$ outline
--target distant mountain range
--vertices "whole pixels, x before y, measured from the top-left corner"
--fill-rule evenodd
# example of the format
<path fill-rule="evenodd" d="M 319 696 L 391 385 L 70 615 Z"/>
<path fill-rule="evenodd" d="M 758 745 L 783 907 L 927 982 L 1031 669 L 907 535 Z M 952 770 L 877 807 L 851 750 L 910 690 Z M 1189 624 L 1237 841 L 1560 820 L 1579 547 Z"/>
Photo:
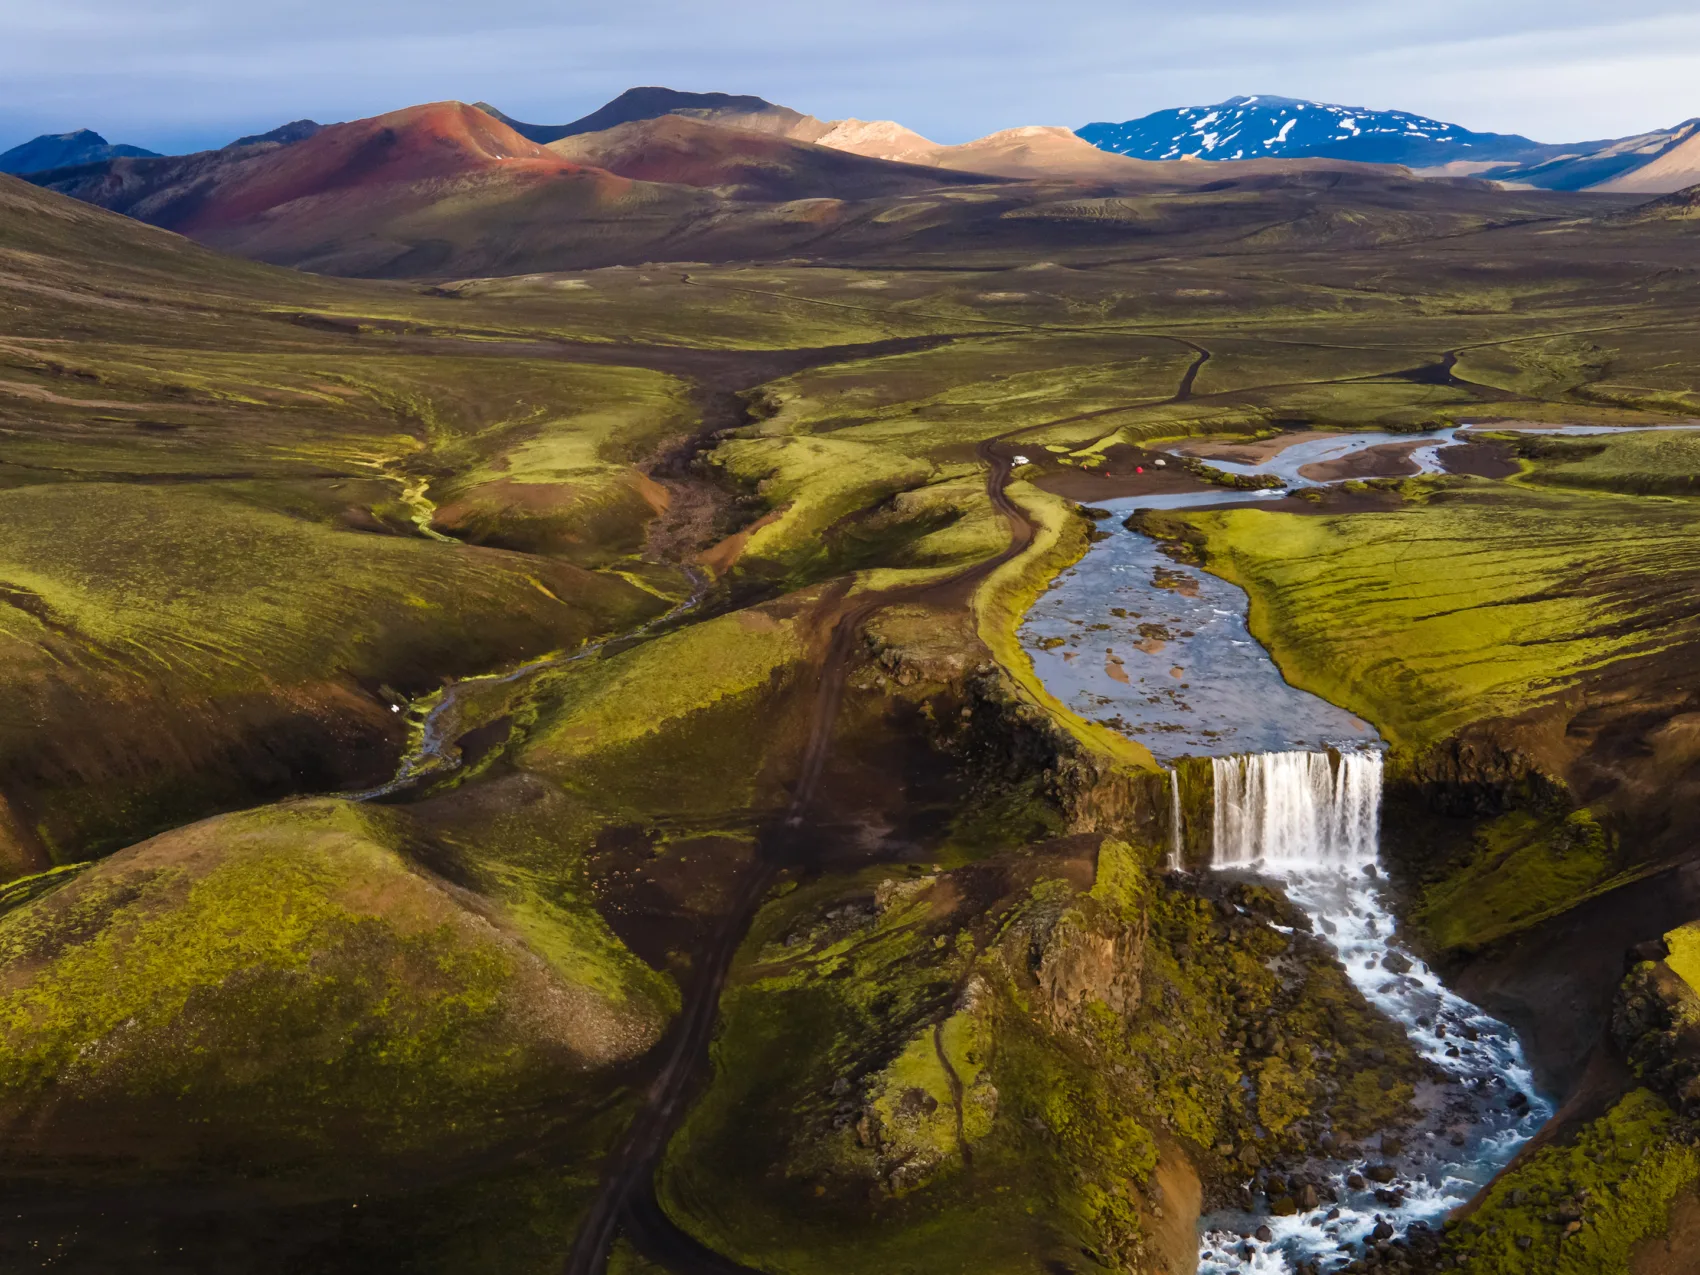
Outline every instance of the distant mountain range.
<path fill-rule="evenodd" d="M 754 96 L 680 92 L 660 87 L 630 89 L 594 113 L 567 125 L 539 125 L 518 121 L 487 102 L 475 106 L 521 135 L 574 160 L 630 177 L 720 188 L 754 198 L 756 191 L 799 190 L 797 178 L 803 171 L 835 177 L 812 188 L 815 195 L 835 194 L 845 189 L 833 182 L 848 175 L 847 170 L 804 159 L 802 150 L 771 147 L 761 162 L 753 142 L 734 143 L 735 136 L 763 135 L 773 143 L 786 142 L 903 165 L 1022 180 L 1112 182 L 1123 185 L 1186 187 L 1200 184 L 1200 174 L 1169 164 L 1140 162 L 1103 151 L 1063 127 L 1027 126 L 1004 130 L 964 144 L 940 144 L 894 121 L 822 120 Z M 763 161 L 775 165 L 762 181 L 756 167 Z M 1255 170 L 1263 176 L 1291 169 L 1289 165 Z M 867 170 L 854 188 L 866 189 Z M 694 130 L 680 126 L 687 120 L 701 127 Z M 1318 161 L 1298 161 L 1315 168 Z"/>
<path fill-rule="evenodd" d="M 1626 138 L 1549 145 L 1520 135 L 1480 132 L 1405 111 L 1358 108 L 1268 95 L 1234 97 L 1213 105 L 1164 110 L 1121 123 L 1094 122 L 1076 131 L 1051 127 L 1014 128 L 957 147 L 936 143 L 895 121 L 823 120 L 755 96 L 648 86 L 629 89 L 590 114 L 566 124 L 532 124 L 515 119 L 487 102 L 474 106 L 527 141 L 545 146 L 669 117 L 895 162 L 1021 179 L 1144 181 L 1163 176 L 1137 165 L 1193 162 L 1320 161 L 1404 166 L 1425 177 L 1474 177 L 1539 189 L 1665 194 L 1700 182 L 1700 119 Z M 0 155 L 0 172 L 34 175 L 129 158 L 159 158 L 141 147 L 110 144 L 97 133 L 86 130 L 39 137 Z M 302 119 L 265 133 L 242 137 L 223 149 L 292 144 L 311 138 L 321 125 Z M 626 168 L 637 165 L 635 134 L 583 154 L 619 153 Z M 756 161 L 747 154 L 728 187 L 748 186 Z M 674 128 L 666 145 L 678 167 L 681 130 Z M 796 185 L 782 176 L 769 190 Z M 730 154 L 723 138 L 711 148 Z"/>
<path fill-rule="evenodd" d="M 108 143 L 100 134 L 87 129 L 80 129 L 70 133 L 40 136 L 0 154 L 0 172 L 11 174 L 25 174 L 124 157 L 154 157 L 158 153 L 134 146 Z"/>
<path fill-rule="evenodd" d="M 1668 192 L 1700 181 L 1700 146 L 1688 155 L 1686 145 L 1700 128 L 1700 119 L 1629 138 L 1558 144 L 1539 143 L 1519 135 L 1474 132 L 1461 126 L 1397 110 L 1373 110 L 1266 95 L 1235 97 L 1214 105 L 1165 110 L 1121 123 L 1092 123 L 1078 130 L 1079 136 L 1105 151 L 1145 160 L 1242 160 L 1260 158 L 1326 158 L 1369 163 L 1400 164 L 1429 175 L 1472 176 L 1545 189 Z"/>
<path fill-rule="evenodd" d="M 894 246 L 968 234 L 976 243 L 1045 251 L 1062 224 L 1075 242 L 1119 243 L 1164 225 L 1186 234 L 1243 236 L 1245 219 L 1282 227 L 1284 239 L 1379 242 L 1389 234 L 1437 233 L 1490 216 L 1539 214 L 1544 204 L 1519 212 L 1485 183 L 1418 182 L 1405 168 L 1322 159 L 1263 159 L 1238 163 L 1148 162 L 1103 152 L 1064 128 L 1021 127 L 958 146 L 939 145 L 891 121 L 821 121 L 754 98 L 703 105 L 681 108 L 540 144 L 488 110 L 451 101 L 323 127 L 304 121 L 215 150 L 177 157 L 123 157 L 29 175 L 34 184 L 185 235 L 222 251 L 321 273 L 454 279 L 660 260 L 736 260 L 784 257 L 831 242 L 833 254 L 880 253 Z M 1344 191 L 1360 211 L 1348 225 L 1318 208 Z M 1209 191 L 1237 188 L 1248 197 L 1225 210 L 1209 203 Z M 628 100 L 601 119 L 677 102 L 672 94 L 643 107 Z M 1146 207 L 1126 195 L 1181 195 L 1175 204 Z M 534 133 L 577 127 L 521 125 Z"/>
<path fill-rule="evenodd" d="M 1116 126 L 1015 128 L 959 145 L 941 145 L 893 121 L 821 120 L 753 96 L 687 93 L 654 87 L 634 89 L 569 125 L 529 125 L 491 107 L 443 101 L 328 127 L 302 119 L 214 150 L 176 157 L 112 147 L 93 133 L 70 134 L 19 147 L 24 163 L 71 161 L 27 175 L 30 182 L 241 255 L 324 273 L 450 278 L 664 259 L 712 260 L 784 254 L 831 234 L 837 250 L 868 250 L 947 226 L 998 242 L 1041 233 L 1041 222 L 1067 220 L 1077 236 L 1133 234 L 1171 212 L 1126 197 L 1242 190 L 1287 236 L 1339 242 L 1348 231 L 1376 243 L 1386 236 L 1444 232 L 1459 218 L 1511 216 L 1505 194 L 1473 174 L 1514 175 L 1530 186 L 1559 184 L 1658 195 L 1700 184 L 1700 125 L 1618 141 L 1549 148 L 1520 137 L 1474 133 L 1402 113 L 1361 113 L 1280 99 L 1243 99 Z M 1392 221 L 1353 229 L 1317 211 L 1311 200 L 1324 189 L 1382 206 Z M 1171 214 L 1203 234 L 1234 221 L 1223 209 L 1181 199 Z M 1560 207 L 1547 192 L 1533 191 L 1517 217 Z M 1137 155 L 1102 148 L 1106 141 L 1141 150 Z"/>

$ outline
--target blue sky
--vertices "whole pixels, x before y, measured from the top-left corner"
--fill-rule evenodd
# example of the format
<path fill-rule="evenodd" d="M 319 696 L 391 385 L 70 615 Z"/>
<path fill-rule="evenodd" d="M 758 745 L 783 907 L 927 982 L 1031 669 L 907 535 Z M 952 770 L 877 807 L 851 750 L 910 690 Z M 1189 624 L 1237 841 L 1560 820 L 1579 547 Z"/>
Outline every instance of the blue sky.
<path fill-rule="evenodd" d="M 1414 111 L 1472 127 L 1561 141 L 1624 135 L 1700 115 L 1700 11 L 1691 0 L 1354 0 L 1190 0 L 1186 3 L 976 0 L 627 0 L 619 5 L 537 0 L 294 0 L 283 6 L 208 0 L 0 0 L 0 149 L 40 133 L 89 126 L 114 139 L 172 152 L 214 145 L 294 118 L 349 119 L 436 99 L 489 100 L 519 119 L 563 123 L 635 84 L 754 93 L 823 117 L 895 118 L 945 143 L 1015 125 L 1127 119 L 1163 107 L 1208 103 L 1239 93 L 1265 93 Z"/>

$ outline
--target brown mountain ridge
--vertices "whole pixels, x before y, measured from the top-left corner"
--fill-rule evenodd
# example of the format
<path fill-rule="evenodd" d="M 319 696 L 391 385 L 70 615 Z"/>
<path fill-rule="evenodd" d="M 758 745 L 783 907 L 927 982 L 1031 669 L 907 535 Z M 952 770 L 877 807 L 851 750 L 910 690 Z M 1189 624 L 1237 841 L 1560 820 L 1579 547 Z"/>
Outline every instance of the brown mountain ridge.
<path fill-rule="evenodd" d="M 555 141 L 546 147 L 552 154 L 573 162 L 603 169 L 631 179 L 713 189 L 730 198 L 769 201 L 826 198 L 858 200 L 916 194 L 939 187 L 980 184 L 996 178 L 870 157 L 790 138 L 699 121 L 683 115 L 669 114 Z"/>

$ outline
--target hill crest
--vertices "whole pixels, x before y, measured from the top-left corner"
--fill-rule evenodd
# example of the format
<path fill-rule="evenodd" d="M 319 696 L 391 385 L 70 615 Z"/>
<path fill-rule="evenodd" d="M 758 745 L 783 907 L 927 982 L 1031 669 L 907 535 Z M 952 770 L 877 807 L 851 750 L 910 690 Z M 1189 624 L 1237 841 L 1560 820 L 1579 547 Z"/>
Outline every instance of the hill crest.
<path fill-rule="evenodd" d="M 60 168 L 124 157 L 148 158 L 157 156 L 156 152 L 125 144 L 112 144 L 94 130 L 80 129 L 65 134 L 39 136 L 0 154 L 0 172 L 17 175 L 42 172 Z"/>

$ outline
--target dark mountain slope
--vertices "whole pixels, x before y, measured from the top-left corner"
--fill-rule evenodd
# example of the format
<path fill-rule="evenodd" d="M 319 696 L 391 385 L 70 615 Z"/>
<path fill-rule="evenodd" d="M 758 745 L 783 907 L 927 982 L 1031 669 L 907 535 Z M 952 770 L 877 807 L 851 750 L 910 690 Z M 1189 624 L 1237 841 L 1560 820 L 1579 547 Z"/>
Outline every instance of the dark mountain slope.
<path fill-rule="evenodd" d="M 231 146 L 249 146 L 271 142 L 287 145 L 306 140 L 321 131 L 324 126 L 310 119 L 302 119 L 287 123 L 264 133 L 246 136 L 237 139 Z"/>
<path fill-rule="evenodd" d="M 86 128 L 59 135 L 43 135 L 0 154 L 0 172 L 12 174 L 30 174 L 68 166 L 98 162 L 121 157 L 154 157 L 156 153 L 142 148 L 124 144 L 110 144 L 99 134 Z"/>
<path fill-rule="evenodd" d="M 631 88 L 589 115 L 566 125 L 541 125 L 518 122 L 484 102 L 476 105 L 529 139 L 544 144 L 575 136 L 602 131 L 624 124 L 679 114 L 707 122 L 810 141 L 816 140 L 831 127 L 812 117 L 754 96 L 719 93 L 690 93 L 657 86 Z"/>

